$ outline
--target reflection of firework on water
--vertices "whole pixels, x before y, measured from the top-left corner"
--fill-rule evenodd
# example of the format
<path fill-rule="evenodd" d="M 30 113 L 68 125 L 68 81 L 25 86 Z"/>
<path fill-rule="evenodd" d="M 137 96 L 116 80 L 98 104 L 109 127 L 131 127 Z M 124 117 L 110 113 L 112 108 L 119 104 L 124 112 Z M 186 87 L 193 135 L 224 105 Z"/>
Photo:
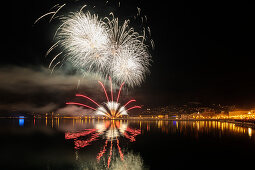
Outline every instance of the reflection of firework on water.
<path fill-rule="evenodd" d="M 124 156 L 120 145 L 119 137 L 122 136 L 127 139 L 131 142 L 134 142 L 137 135 L 141 134 L 141 131 L 137 129 L 130 128 L 127 123 L 123 122 L 115 121 L 107 121 L 104 123 L 97 123 L 95 129 L 86 129 L 82 131 L 78 132 L 66 132 L 65 135 L 65 139 L 73 139 L 74 141 L 75 149 L 80 149 L 85 147 L 89 145 L 94 141 L 98 140 L 100 136 L 105 141 L 103 146 L 96 157 L 98 162 L 100 162 L 100 160 L 103 156 L 105 153 L 105 156 L 108 148 L 109 150 L 109 154 L 107 160 L 107 164 L 108 168 L 109 168 L 111 160 L 113 147 L 116 145 L 119 153 L 119 155 L 122 161 L 124 160 Z M 85 140 L 81 138 L 87 137 L 87 139 Z"/>
<path fill-rule="evenodd" d="M 103 21 L 95 14 L 88 12 L 83 13 L 84 5 L 78 12 L 70 13 L 61 17 L 56 16 L 59 11 L 64 5 L 61 6 L 57 5 L 53 9 L 57 8 L 55 12 L 52 11 L 38 18 L 35 23 L 45 16 L 52 15 L 50 21 L 56 18 L 60 18 L 61 24 L 58 28 L 55 34 L 56 39 L 56 43 L 50 48 L 46 54 L 47 55 L 56 48 L 60 48 L 60 52 L 54 56 L 49 65 L 50 69 L 54 70 L 56 66 L 63 64 L 67 61 L 71 62 L 74 67 L 79 69 L 84 73 L 96 73 L 104 77 L 108 75 L 112 77 L 114 82 L 119 85 L 124 81 L 129 87 L 133 87 L 139 85 L 144 81 L 146 73 L 149 73 L 150 57 L 147 46 L 144 43 L 147 37 L 145 34 L 146 30 L 150 33 L 149 29 L 143 29 L 143 34 L 141 35 L 132 28 L 129 27 L 129 20 L 124 20 L 123 24 L 111 13 L 111 17 L 105 17 Z M 62 57 L 62 61 L 57 60 L 61 55 Z"/>
<path fill-rule="evenodd" d="M 82 97 L 92 102 L 96 105 L 97 105 L 97 108 L 92 107 L 88 105 L 83 104 L 83 103 L 72 102 L 68 102 L 65 104 L 72 105 L 76 105 L 85 107 L 91 109 L 95 111 L 96 115 L 99 115 L 104 116 L 111 119 L 118 118 L 118 117 L 128 115 L 128 111 L 133 109 L 140 108 L 142 107 L 140 106 L 136 106 L 130 107 L 126 109 L 127 105 L 128 105 L 132 102 L 133 102 L 137 101 L 133 99 L 128 101 L 127 103 L 122 106 L 118 101 L 120 96 L 121 90 L 124 84 L 123 82 L 122 85 L 121 84 L 118 94 L 117 99 L 118 100 L 114 101 L 112 89 L 112 83 L 111 86 L 111 101 L 110 101 L 105 88 L 103 84 L 99 81 L 99 83 L 102 87 L 105 93 L 105 95 L 107 100 L 108 101 L 100 105 L 95 101 L 89 97 L 81 94 L 76 94 L 77 97 Z M 109 79 L 111 80 L 110 76 Z"/>

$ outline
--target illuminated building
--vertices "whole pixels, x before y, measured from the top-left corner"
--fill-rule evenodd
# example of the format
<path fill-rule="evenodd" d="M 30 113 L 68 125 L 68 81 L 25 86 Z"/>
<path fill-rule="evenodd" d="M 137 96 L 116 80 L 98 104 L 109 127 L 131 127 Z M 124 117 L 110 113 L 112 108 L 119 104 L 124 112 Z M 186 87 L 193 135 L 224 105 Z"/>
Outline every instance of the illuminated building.
<path fill-rule="evenodd" d="M 229 116 L 237 116 L 244 115 L 248 114 L 249 110 L 238 110 L 234 111 L 230 111 L 229 113 Z"/>
<path fill-rule="evenodd" d="M 229 118 L 240 119 L 255 119 L 255 111 L 253 110 L 235 110 L 237 111 L 233 111 L 229 112 Z"/>

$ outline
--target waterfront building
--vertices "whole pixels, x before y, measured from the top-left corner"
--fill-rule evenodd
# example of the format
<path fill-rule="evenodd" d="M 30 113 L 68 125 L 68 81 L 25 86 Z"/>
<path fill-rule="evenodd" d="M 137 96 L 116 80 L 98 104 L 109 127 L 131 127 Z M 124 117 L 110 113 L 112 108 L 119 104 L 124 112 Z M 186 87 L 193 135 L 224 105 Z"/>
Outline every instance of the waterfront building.
<path fill-rule="evenodd" d="M 230 118 L 232 116 L 237 116 L 246 115 L 251 111 L 249 110 L 236 110 L 234 111 L 230 111 L 229 114 Z"/>

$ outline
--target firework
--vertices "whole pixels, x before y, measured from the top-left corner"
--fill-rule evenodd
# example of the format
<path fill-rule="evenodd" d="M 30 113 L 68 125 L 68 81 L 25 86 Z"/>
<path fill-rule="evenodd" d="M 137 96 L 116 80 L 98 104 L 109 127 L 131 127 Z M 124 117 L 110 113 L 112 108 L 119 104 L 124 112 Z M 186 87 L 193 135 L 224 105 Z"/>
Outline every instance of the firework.
<path fill-rule="evenodd" d="M 106 69 L 105 67 L 108 65 L 109 59 L 105 52 L 109 43 L 108 35 L 103 22 L 99 19 L 97 15 L 93 15 L 88 12 L 84 13 L 80 12 L 70 14 L 66 17 L 62 17 L 61 19 L 63 23 L 58 29 L 56 33 L 56 37 L 58 46 L 62 49 L 68 61 L 70 61 L 76 68 L 81 68 L 87 72 L 100 72 L 102 75 Z"/>
<path fill-rule="evenodd" d="M 112 76 L 113 80 L 119 84 L 124 81 L 131 87 L 133 87 L 141 84 L 144 79 L 149 67 L 150 55 L 147 48 L 144 44 L 145 35 L 141 36 L 136 32 L 135 32 L 133 28 L 129 28 L 129 21 L 127 20 L 124 21 L 123 25 L 120 25 L 118 18 L 114 18 L 112 13 L 112 19 L 106 17 L 106 26 L 110 41 L 110 52 L 109 54 L 111 59 L 111 63 L 109 71 L 111 76 Z"/>
<path fill-rule="evenodd" d="M 49 12 L 38 18 L 35 22 L 36 23 L 42 18 L 51 14 L 50 22 L 55 18 L 59 18 L 61 24 L 56 31 L 55 36 L 56 43 L 47 51 L 46 56 L 57 47 L 61 52 L 54 56 L 49 65 L 49 68 L 53 71 L 60 62 L 57 58 L 62 58 L 62 63 L 69 62 L 76 68 L 80 70 L 84 73 L 95 73 L 101 76 L 101 78 L 111 76 L 114 83 L 120 86 L 122 82 L 125 82 L 127 86 L 131 87 L 138 86 L 143 82 L 149 70 L 151 57 L 148 51 L 148 49 L 144 42 L 146 38 L 144 28 L 142 36 L 137 32 L 135 32 L 133 28 L 129 26 L 129 20 L 124 20 L 124 22 L 120 23 L 118 18 L 114 17 L 113 13 L 110 13 L 110 17 L 105 17 L 104 19 L 100 19 L 96 14 L 92 14 L 88 11 L 84 13 L 83 9 L 87 6 L 85 5 L 77 12 L 70 13 L 60 17 L 55 15 L 65 6 L 63 5 L 57 5 L 52 8 L 57 10 Z"/>
<path fill-rule="evenodd" d="M 141 108 L 141 106 L 135 106 L 128 108 L 126 108 L 128 104 L 137 101 L 133 99 L 128 101 L 126 104 L 122 105 L 119 103 L 118 102 L 120 95 L 122 86 L 125 84 L 123 82 L 120 88 L 118 94 L 117 99 L 115 102 L 114 99 L 112 89 L 112 85 L 111 81 L 110 81 L 111 85 L 111 101 L 110 101 L 107 93 L 105 88 L 103 84 L 99 80 L 99 83 L 102 87 L 104 91 L 107 100 L 108 101 L 100 105 L 95 101 L 89 97 L 81 94 L 76 94 L 77 97 L 81 97 L 86 99 L 90 101 L 96 105 L 97 107 L 98 108 L 91 107 L 93 106 L 86 105 L 82 103 L 72 102 L 68 102 L 65 104 L 72 105 L 76 105 L 81 106 L 94 110 L 96 115 L 99 115 L 104 116 L 108 118 L 119 118 L 117 117 L 128 115 L 128 111 L 134 109 Z M 110 76 L 109 79 L 109 80 L 111 80 Z"/>

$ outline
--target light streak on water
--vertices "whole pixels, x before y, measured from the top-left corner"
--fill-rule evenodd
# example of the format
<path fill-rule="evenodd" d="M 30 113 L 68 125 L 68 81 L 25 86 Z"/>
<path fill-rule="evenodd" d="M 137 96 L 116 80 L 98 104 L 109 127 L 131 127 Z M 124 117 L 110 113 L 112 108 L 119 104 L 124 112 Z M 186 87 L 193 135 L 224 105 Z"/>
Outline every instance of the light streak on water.
<path fill-rule="evenodd" d="M 19 126 L 24 126 L 24 116 L 19 116 Z"/>

